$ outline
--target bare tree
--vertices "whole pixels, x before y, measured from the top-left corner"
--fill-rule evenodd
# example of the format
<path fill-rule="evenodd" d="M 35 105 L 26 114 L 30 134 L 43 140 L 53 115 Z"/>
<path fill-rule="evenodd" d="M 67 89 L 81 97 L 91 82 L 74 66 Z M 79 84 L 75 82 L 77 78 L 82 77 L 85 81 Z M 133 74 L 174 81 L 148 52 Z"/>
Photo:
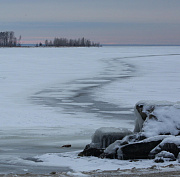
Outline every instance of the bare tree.
<path fill-rule="evenodd" d="M 15 36 L 13 31 L 7 31 L 5 32 L 0 32 L 0 46 L 7 47 L 13 47 L 17 45 L 17 40 Z"/>

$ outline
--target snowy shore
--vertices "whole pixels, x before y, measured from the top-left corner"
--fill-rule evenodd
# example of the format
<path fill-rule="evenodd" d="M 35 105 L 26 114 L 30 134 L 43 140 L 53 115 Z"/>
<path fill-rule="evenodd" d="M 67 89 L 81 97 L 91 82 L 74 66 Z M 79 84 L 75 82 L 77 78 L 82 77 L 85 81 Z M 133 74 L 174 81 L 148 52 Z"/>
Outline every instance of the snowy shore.
<path fill-rule="evenodd" d="M 142 169 L 131 168 L 133 169 L 122 170 L 118 169 L 118 170 L 105 171 L 101 171 L 95 170 L 96 171 L 87 172 L 80 174 L 73 174 L 64 172 L 60 173 L 52 172 L 48 174 L 33 174 L 29 173 L 25 174 L 4 174 L 0 174 L 0 177 L 15 177 L 13 176 L 20 177 L 46 177 L 44 176 L 51 177 L 73 177 L 77 176 L 88 177 L 92 176 L 101 177 L 105 177 L 103 176 L 110 177 L 119 177 L 117 176 L 126 177 L 140 177 L 138 176 L 145 177 L 170 177 L 179 176 L 180 174 L 180 169 L 176 167 L 176 171 L 174 166 L 170 164 L 169 166 L 165 166 L 161 169 L 158 169 L 154 166 L 151 167 L 147 169 L 141 168 Z"/>

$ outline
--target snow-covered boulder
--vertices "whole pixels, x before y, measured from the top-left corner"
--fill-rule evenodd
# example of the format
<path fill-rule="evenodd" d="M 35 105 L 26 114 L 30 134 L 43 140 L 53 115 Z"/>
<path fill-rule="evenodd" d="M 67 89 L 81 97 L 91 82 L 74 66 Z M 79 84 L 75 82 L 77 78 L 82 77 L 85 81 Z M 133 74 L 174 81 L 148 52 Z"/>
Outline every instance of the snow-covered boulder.
<path fill-rule="evenodd" d="M 124 138 L 126 136 L 132 134 L 132 132 L 127 129 L 123 128 L 124 129 L 119 128 L 109 127 L 102 127 L 98 129 L 97 129 L 92 137 L 91 147 L 98 148 L 100 149 L 103 148 L 105 149 L 107 147 L 111 144 L 115 142 L 116 140 L 120 140 Z"/>
<path fill-rule="evenodd" d="M 79 152 L 79 156 L 94 156 L 99 157 L 104 151 L 104 149 L 117 140 L 121 140 L 122 139 L 126 136 L 132 134 L 132 132 L 127 129 L 123 129 L 111 127 L 102 127 L 98 129 L 97 129 L 93 135 L 92 138 L 92 142 L 90 144 L 86 145 L 85 149 L 80 153 Z"/>
<path fill-rule="evenodd" d="M 173 153 L 172 153 L 165 151 L 161 151 L 160 153 L 156 154 L 154 161 L 157 163 L 163 163 L 165 161 L 175 161 L 176 159 Z"/>
<path fill-rule="evenodd" d="M 180 102 L 172 103 L 174 102 L 162 101 L 140 101 L 135 105 L 134 110 L 136 116 L 136 120 L 134 132 L 144 132 L 145 137 L 150 137 L 163 134 L 178 135 L 180 134 Z"/>
<path fill-rule="evenodd" d="M 158 136 L 157 136 L 145 139 L 141 141 L 134 142 L 130 142 L 129 144 L 119 146 L 118 150 L 117 151 L 117 155 L 118 159 L 147 159 L 149 156 L 150 151 L 155 148 L 158 144 L 162 142 L 162 140 L 168 136 L 169 135 L 160 135 Z"/>
<path fill-rule="evenodd" d="M 180 102 L 175 103 L 166 101 L 140 101 L 135 105 L 134 110 L 136 117 L 137 117 L 135 125 L 134 133 L 131 133 L 128 129 L 106 128 L 97 129 L 92 138 L 92 143 L 84 149 L 85 154 L 97 154 L 102 158 L 107 158 L 130 159 L 135 159 L 156 158 L 157 162 L 162 162 L 166 159 L 170 158 L 172 160 L 177 157 L 180 151 Z"/>
<path fill-rule="evenodd" d="M 170 135 L 164 139 L 160 144 L 153 149 L 151 151 L 149 155 L 150 158 L 154 158 L 157 154 L 163 151 L 166 151 L 171 153 L 174 154 L 174 155 L 176 159 L 180 151 L 180 136 L 174 136 Z"/>
<path fill-rule="evenodd" d="M 142 133 L 133 133 L 135 134 L 131 134 L 126 136 L 121 140 L 118 140 L 111 144 L 105 149 L 103 155 L 102 153 L 101 158 L 112 158 L 117 159 L 118 157 L 118 156 L 117 152 L 120 147 L 125 145 L 134 143 L 142 140 L 146 138 L 147 137 L 144 137 Z"/>

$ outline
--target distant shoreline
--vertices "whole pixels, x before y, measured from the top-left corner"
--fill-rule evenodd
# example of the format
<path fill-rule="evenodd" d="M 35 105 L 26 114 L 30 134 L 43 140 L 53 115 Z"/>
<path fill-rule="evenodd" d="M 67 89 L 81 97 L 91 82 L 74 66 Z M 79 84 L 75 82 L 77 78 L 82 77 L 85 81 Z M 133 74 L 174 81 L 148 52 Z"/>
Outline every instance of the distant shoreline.
<path fill-rule="evenodd" d="M 102 46 L 123 46 L 121 47 L 126 46 L 124 47 L 129 46 L 136 46 L 134 47 L 138 46 L 142 47 L 147 46 L 180 46 L 180 44 L 178 45 L 174 45 L 168 44 L 164 45 L 152 44 L 102 44 Z"/>
<path fill-rule="evenodd" d="M 102 44 L 99 46 L 88 46 L 90 47 L 86 46 L 57 46 L 59 47 L 55 46 L 36 46 L 36 44 L 21 44 L 21 46 L 11 46 L 13 47 L 5 46 L 0 46 L 0 48 L 78 48 L 82 47 L 84 48 L 105 47 L 176 47 L 180 46 L 180 45 L 163 45 L 149 44 L 151 45 L 147 44 Z"/>

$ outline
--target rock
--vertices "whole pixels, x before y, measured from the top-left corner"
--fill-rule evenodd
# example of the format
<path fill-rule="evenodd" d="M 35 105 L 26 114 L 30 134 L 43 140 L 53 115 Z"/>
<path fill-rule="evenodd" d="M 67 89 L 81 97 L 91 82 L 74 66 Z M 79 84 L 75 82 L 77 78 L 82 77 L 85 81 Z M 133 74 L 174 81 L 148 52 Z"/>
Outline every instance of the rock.
<path fill-rule="evenodd" d="M 161 163 L 165 161 L 175 161 L 176 159 L 173 153 L 172 153 L 165 151 L 161 151 L 160 153 L 156 154 L 154 162 L 155 161 L 157 163 Z"/>
<path fill-rule="evenodd" d="M 174 102 L 162 101 L 140 101 L 135 105 L 134 110 L 136 116 L 136 120 L 134 132 L 144 132 L 145 136 L 150 137 L 158 135 L 179 135 L 180 133 L 180 102 L 172 103 Z"/>
<path fill-rule="evenodd" d="M 121 147 L 117 150 L 118 159 L 124 160 L 133 159 L 147 159 L 150 151 L 159 144 L 162 140 L 157 140 L 155 141 L 146 142 L 146 141 L 137 142 L 130 144 L 125 145 Z"/>
<path fill-rule="evenodd" d="M 118 140 L 109 146 L 105 149 L 103 154 L 101 154 L 100 158 L 108 158 L 127 159 L 146 159 L 150 157 L 153 158 L 155 158 L 155 154 L 150 156 L 149 154 L 152 150 L 157 148 L 160 143 L 165 139 L 169 137 L 169 135 L 163 135 L 155 136 L 150 138 L 146 138 L 140 133 L 136 134 L 135 134 L 124 137 L 124 139 L 122 140 Z M 159 150 L 156 154 L 160 152 Z"/>
<path fill-rule="evenodd" d="M 91 147 L 90 144 L 88 145 L 86 145 L 85 149 L 77 155 L 80 156 L 92 156 L 99 157 L 104 151 L 104 149 L 99 149 Z"/>
<path fill-rule="evenodd" d="M 119 149 L 117 151 L 117 155 L 118 159 L 146 159 L 150 157 L 148 156 L 151 150 L 155 148 L 161 142 L 166 138 L 169 136 L 167 135 L 160 135 L 158 136 L 147 138 L 143 140 L 135 142 L 131 142 L 128 144 L 119 146 Z M 125 136 L 124 140 L 126 138 Z"/>
<path fill-rule="evenodd" d="M 108 153 L 102 152 L 104 153 L 100 154 L 99 158 L 105 159 L 103 158 L 113 159 L 117 159 L 118 157 L 117 156 L 117 152 L 118 148 L 115 153 Z"/>
<path fill-rule="evenodd" d="M 143 113 L 143 105 L 144 107 L 143 103 L 137 103 L 134 108 L 134 112 L 136 116 L 136 118 L 134 132 L 141 132 L 142 130 L 143 124 L 147 117 L 147 115 L 144 111 Z"/>
<path fill-rule="evenodd" d="M 107 158 L 130 159 L 140 159 L 155 158 L 155 162 L 162 162 L 168 159 L 173 160 L 177 157 L 180 151 L 180 102 L 172 103 L 174 102 L 163 101 L 159 102 L 155 101 L 140 101 L 135 105 L 134 110 L 135 114 L 137 118 L 135 124 L 134 133 L 133 133 L 126 129 L 108 128 L 102 127 L 104 128 L 97 129 L 92 138 L 92 142 L 88 145 L 80 155 L 101 157 L 102 158 Z M 169 158 L 162 154 L 167 151 L 166 155 L 170 153 L 171 157 Z"/>
<path fill-rule="evenodd" d="M 166 151 L 173 154 L 176 159 L 180 151 L 180 136 L 172 136 L 170 135 L 166 137 L 158 146 L 151 150 L 150 154 L 149 155 L 150 158 L 154 158 L 156 155 L 157 154 L 161 152 L 162 151 Z"/>
<path fill-rule="evenodd" d="M 53 172 L 50 173 L 50 175 L 54 175 L 57 174 L 57 173 L 53 171 Z"/>
<path fill-rule="evenodd" d="M 148 168 L 152 170 L 157 169 L 157 167 L 158 166 L 154 165 Z"/>
<path fill-rule="evenodd" d="M 138 133 L 134 134 L 125 136 L 122 140 L 118 140 L 113 143 L 106 148 L 103 154 L 102 153 L 100 157 L 103 158 L 107 158 L 116 159 L 118 158 L 117 151 L 121 146 L 131 143 L 136 142 L 142 140 L 143 140 L 147 137 L 143 136 L 143 134 L 141 133 Z"/>
<path fill-rule="evenodd" d="M 111 127 L 103 127 L 98 129 L 97 129 L 92 137 L 92 141 L 88 146 L 87 144 L 85 148 L 80 154 L 79 152 L 79 156 L 94 156 L 99 157 L 104 151 L 104 149 L 117 140 L 119 140 L 123 139 L 126 135 L 132 134 L 132 132 L 127 129 L 123 129 Z M 110 154 L 108 157 L 110 158 Z M 100 157 L 103 158 L 103 156 Z"/>
<path fill-rule="evenodd" d="M 160 157 L 156 157 L 158 158 L 155 158 L 154 162 L 159 163 L 164 163 L 164 158 Z"/>
<path fill-rule="evenodd" d="M 27 160 L 35 162 L 44 162 L 38 158 L 32 157 L 28 157 L 23 160 Z"/>
<path fill-rule="evenodd" d="M 65 148 L 63 147 L 68 148 L 72 146 L 69 144 L 65 145 L 63 145 L 62 148 Z"/>
<path fill-rule="evenodd" d="M 132 134 L 132 132 L 127 129 L 123 129 L 111 127 L 104 127 L 97 129 L 92 137 L 92 140 L 91 147 L 102 149 L 103 148 L 105 149 L 107 147 L 111 144 L 115 142 L 116 140 L 120 140 L 124 138 L 126 136 Z"/>

